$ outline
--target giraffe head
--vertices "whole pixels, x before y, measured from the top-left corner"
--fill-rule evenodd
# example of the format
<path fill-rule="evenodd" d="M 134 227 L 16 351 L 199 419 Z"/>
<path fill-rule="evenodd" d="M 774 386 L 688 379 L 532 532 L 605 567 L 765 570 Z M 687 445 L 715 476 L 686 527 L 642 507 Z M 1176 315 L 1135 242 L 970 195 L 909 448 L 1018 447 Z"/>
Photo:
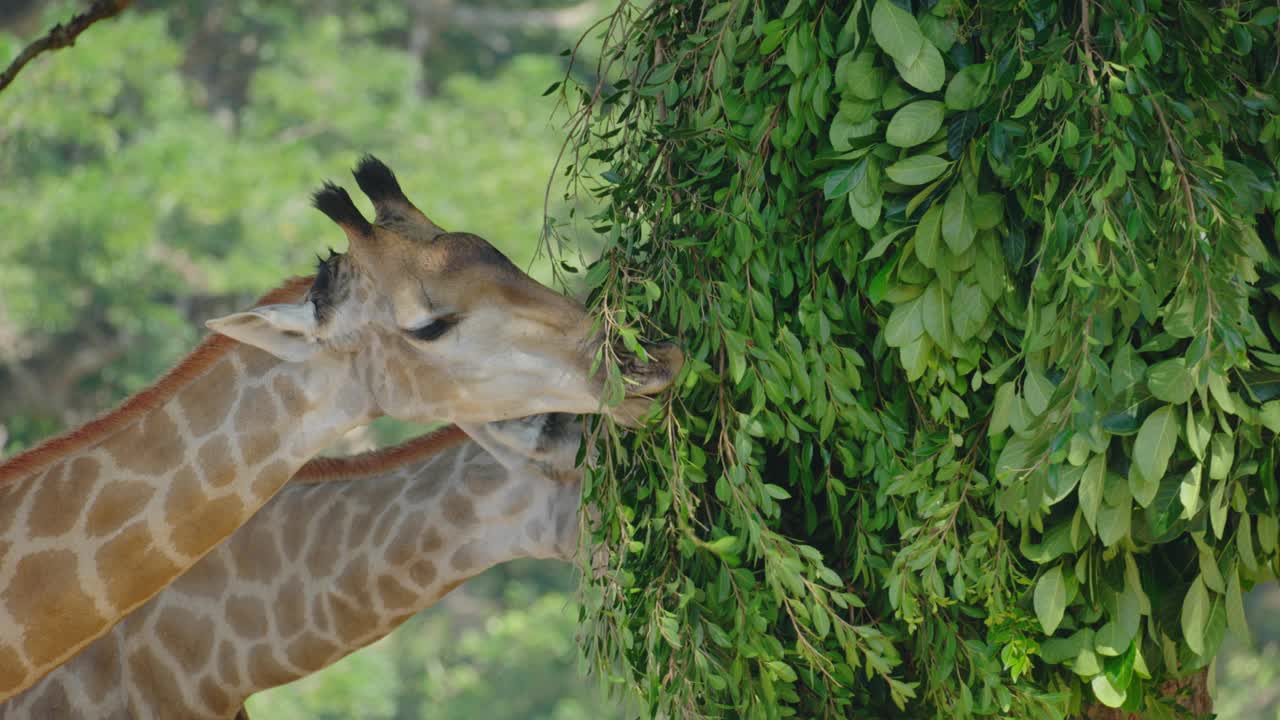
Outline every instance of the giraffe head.
<path fill-rule="evenodd" d="M 291 361 L 309 362 L 324 354 L 348 357 L 382 413 L 407 421 L 486 421 L 548 412 L 601 413 L 604 375 L 592 368 L 601 340 L 583 306 L 537 283 L 485 240 L 473 234 L 443 231 L 408 200 L 388 166 L 367 155 L 353 172 L 357 183 L 373 203 L 377 216 L 372 224 L 362 215 L 344 189 L 327 182 L 314 196 L 315 205 L 346 232 L 350 250 L 322 261 L 313 285 L 301 303 L 267 305 L 208 322 L 212 329 Z M 683 361 L 682 353 L 672 345 L 648 348 L 649 362 L 642 363 L 621 352 L 629 399 L 611 413 L 622 421 L 635 417 L 635 403 L 670 386 Z"/>

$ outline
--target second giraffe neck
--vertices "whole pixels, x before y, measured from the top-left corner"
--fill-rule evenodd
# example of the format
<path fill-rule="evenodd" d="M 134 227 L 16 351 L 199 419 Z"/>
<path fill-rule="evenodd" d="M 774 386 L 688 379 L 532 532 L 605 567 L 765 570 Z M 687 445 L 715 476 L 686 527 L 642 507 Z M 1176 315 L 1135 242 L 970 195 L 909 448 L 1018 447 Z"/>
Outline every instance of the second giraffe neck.
<path fill-rule="evenodd" d="M 0 717 L 18 716 L 49 695 L 67 699 L 68 707 L 146 716 L 162 709 L 192 718 L 230 718 L 250 694 L 308 675 L 383 636 L 469 578 L 495 564 L 522 557 L 567 557 L 576 544 L 579 484 L 506 469 L 477 444 L 466 440 L 451 448 L 376 475 L 288 485 L 246 524 L 165 590 L 122 621 L 110 633 L 0 711 Z"/>

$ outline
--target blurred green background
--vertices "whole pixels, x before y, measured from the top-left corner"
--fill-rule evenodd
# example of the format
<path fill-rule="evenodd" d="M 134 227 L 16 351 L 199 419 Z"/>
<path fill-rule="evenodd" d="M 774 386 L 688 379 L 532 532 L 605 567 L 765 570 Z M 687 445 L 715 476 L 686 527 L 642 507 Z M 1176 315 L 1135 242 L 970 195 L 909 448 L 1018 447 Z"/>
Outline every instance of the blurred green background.
<path fill-rule="evenodd" d="M 553 216 L 567 217 L 557 186 L 546 192 L 561 139 L 553 100 L 541 93 L 566 72 L 564 49 L 609 8 L 608 0 L 570 4 L 548 0 L 273 1 L 137 0 L 120 18 L 92 27 L 72 49 L 46 55 L 29 66 L 0 98 L 0 456 L 89 418 L 152 381 L 198 340 L 204 319 L 241 307 L 286 276 L 311 272 L 317 252 L 346 246 L 341 232 L 309 206 L 309 192 L 327 178 L 351 185 L 347 172 L 362 152 L 374 152 L 394 168 L 411 198 L 442 226 L 482 234 L 537 277 L 549 281 L 550 267 L 535 258 L 546 196 Z M 262 718 L 602 719 L 627 714 L 578 671 L 572 569 L 556 563 L 524 562 L 497 568 L 467 584 L 385 640 L 310 678 L 253 698 L 248 709 Z M 1218 708 L 1223 718 L 1280 720 L 1280 592 L 1274 586 L 1253 591 L 1247 602 L 1256 643 L 1232 646 L 1218 663 Z M 7 0 L 0 6 L 0 62 L 6 63 L 29 41 L 80 7 L 75 1 Z M 383 420 L 335 449 L 346 453 L 394 441 L 421 430 Z M 586 258 L 599 251 L 589 233 L 571 233 Z"/>

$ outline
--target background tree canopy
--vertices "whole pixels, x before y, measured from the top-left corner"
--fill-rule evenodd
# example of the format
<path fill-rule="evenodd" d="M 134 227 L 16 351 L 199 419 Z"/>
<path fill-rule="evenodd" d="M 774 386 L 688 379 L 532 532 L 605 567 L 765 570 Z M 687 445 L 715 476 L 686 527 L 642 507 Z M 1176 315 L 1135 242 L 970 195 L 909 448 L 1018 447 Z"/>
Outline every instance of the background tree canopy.
<path fill-rule="evenodd" d="M 575 670 L 580 645 L 672 716 L 836 713 L 899 716 L 892 690 L 915 693 L 906 714 L 1015 713 L 1087 699 L 1097 675 L 1139 703 L 1172 654 L 1183 669 L 1202 663 L 1238 616 L 1233 598 L 1274 563 L 1274 429 L 1256 372 L 1275 372 L 1275 322 L 1275 14 L 1267 3 L 876 3 L 745 2 L 632 5 L 542 2 L 135 2 L 119 19 L 93 26 L 71 49 L 37 59 L 0 98 L 0 436 L 3 455 L 98 412 L 150 381 L 197 341 L 203 318 L 240 306 L 342 239 L 308 204 L 308 191 L 368 150 L 384 155 L 442 225 L 481 232 L 524 266 L 533 258 L 547 184 L 570 119 L 569 200 L 551 194 L 557 237 L 589 258 L 608 243 L 607 261 L 566 279 L 591 288 L 615 332 L 678 336 L 697 361 L 658 434 L 601 447 L 622 477 L 594 477 L 590 496 L 610 511 L 601 540 L 618 553 L 615 572 L 571 603 L 572 576 L 550 563 L 513 564 L 465 586 L 383 642 L 318 675 L 253 699 L 249 710 L 268 718 L 601 718 L 646 715 L 606 699 Z M 1280 717 L 1280 592 L 1244 598 L 1254 648 L 1238 642 L 1220 665 L 1219 711 L 1229 718 Z M 1176 441 L 1150 503 L 1139 503 L 1152 482 L 1128 472 L 1146 421 L 1166 404 L 1180 413 Z M 16 0 L 0 20 L 0 62 L 75 8 L 76 3 Z M 539 95 L 563 76 L 581 27 L 606 16 L 579 47 L 573 80 L 589 93 L 548 124 L 556 98 Z M 1181 631 L 1184 599 L 1204 574 L 1204 654 L 1194 655 Z M 1180 177 L 1187 177 L 1203 239 L 1191 233 Z M 1097 636 L 1106 632 L 1131 638 L 1120 654 L 1107 655 Z M 1153 106 L 1158 100 L 1181 154 L 1174 157 Z M 382 423 L 382 442 L 420 430 Z M 652 305 L 662 327 L 633 325 Z M 1180 296 L 1207 301 L 1175 313 Z"/>
<path fill-rule="evenodd" d="M 614 573 L 592 585 L 583 613 L 601 668 L 617 667 L 645 692 L 651 712 L 733 717 L 1064 717 L 1095 701 L 1158 718 L 1174 712 L 1160 684 L 1210 664 L 1226 631 L 1248 638 L 1242 591 L 1276 576 L 1279 503 L 1276 468 L 1280 445 L 1280 254 L 1276 239 L 1280 113 L 1276 3 L 946 0 L 657 2 L 620 7 L 608 21 L 601 64 L 611 86 L 568 86 L 565 97 L 576 106 L 572 189 L 608 203 L 592 220 L 614 242 L 587 276 L 598 310 L 623 341 L 642 333 L 678 336 L 692 356 L 686 384 L 651 433 L 615 438 L 588 495 L 607 513 L 596 538 L 610 547 Z"/>

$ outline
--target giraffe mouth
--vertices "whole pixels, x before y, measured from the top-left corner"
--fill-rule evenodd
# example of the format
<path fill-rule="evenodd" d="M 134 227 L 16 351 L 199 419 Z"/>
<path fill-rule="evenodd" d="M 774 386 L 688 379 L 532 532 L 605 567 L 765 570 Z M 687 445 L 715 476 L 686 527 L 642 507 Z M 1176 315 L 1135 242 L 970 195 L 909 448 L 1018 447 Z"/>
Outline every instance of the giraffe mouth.
<path fill-rule="evenodd" d="M 631 398 L 652 396 L 671 387 L 683 366 L 684 360 L 683 352 L 672 343 L 657 343 L 643 345 L 648 358 L 647 363 L 637 355 L 629 352 L 619 353 L 621 369 L 626 385 L 626 397 Z"/>

